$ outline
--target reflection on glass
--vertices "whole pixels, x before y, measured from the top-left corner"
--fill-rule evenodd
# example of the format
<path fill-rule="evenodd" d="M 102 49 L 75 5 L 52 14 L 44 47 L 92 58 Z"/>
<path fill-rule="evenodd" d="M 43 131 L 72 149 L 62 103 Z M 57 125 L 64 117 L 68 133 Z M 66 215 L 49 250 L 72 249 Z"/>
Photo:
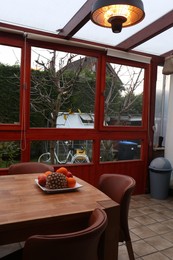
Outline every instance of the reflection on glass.
<path fill-rule="evenodd" d="M 88 163 L 92 161 L 92 141 L 90 140 L 61 140 L 59 141 L 52 141 L 32 142 L 31 151 L 32 159 L 41 162 L 49 164 L 63 164 L 84 163 Z"/>
<path fill-rule="evenodd" d="M 141 141 L 139 140 L 102 140 L 100 144 L 100 161 L 103 162 L 108 161 L 112 161 L 129 160 L 140 159 L 141 147 Z"/>
<path fill-rule="evenodd" d="M 143 89 L 144 69 L 140 68 L 110 63 L 107 63 L 106 68 L 106 80 L 105 97 L 104 116 L 104 120 L 106 125 L 133 126 L 140 126 L 142 122 L 142 109 Z"/>
<path fill-rule="evenodd" d="M 66 128 L 94 128 L 93 115 L 94 111 L 95 95 L 96 70 L 97 62 L 97 58 L 83 56 L 78 54 L 70 53 L 54 50 L 32 47 L 31 60 L 31 126 L 36 127 L 48 127 L 53 128 L 57 127 Z"/>

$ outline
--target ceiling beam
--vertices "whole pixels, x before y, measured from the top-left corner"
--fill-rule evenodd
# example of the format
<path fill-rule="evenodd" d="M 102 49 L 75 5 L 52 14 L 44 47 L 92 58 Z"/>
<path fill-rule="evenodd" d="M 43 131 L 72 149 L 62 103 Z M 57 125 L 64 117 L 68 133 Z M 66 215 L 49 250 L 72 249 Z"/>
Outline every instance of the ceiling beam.
<path fill-rule="evenodd" d="M 90 20 L 90 16 L 92 5 L 97 1 L 95 0 L 89 0 L 85 2 L 85 3 L 63 28 L 59 30 L 59 34 L 57 35 L 61 36 L 66 39 L 69 39 L 79 30 Z"/>
<path fill-rule="evenodd" d="M 173 10 L 172 10 L 158 19 L 154 22 L 144 28 L 124 41 L 115 46 L 115 47 L 123 50 L 126 51 L 130 50 L 154 37 L 167 30 L 173 26 Z"/>
<path fill-rule="evenodd" d="M 167 52 L 162 54 L 161 57 L 165 57 L 169 56 L 173 54 L 173 50 L 171 50 Z"/>

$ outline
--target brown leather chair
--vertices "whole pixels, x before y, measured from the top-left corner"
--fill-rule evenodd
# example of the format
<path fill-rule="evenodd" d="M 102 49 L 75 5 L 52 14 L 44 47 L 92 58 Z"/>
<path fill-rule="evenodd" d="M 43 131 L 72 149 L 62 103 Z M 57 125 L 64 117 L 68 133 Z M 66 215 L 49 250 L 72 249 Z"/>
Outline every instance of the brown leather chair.
<path fill-rule="evenodd" d="M 129 258 L 131 260 L 135 260 L 130 236 L 128 222 L 128 217 L 129 207 L 131 195 L 134 190 L 136 183 L 134 179 L 132 177 L 124 175 L 116 174 L 104 174 L 100 176 L 99 183 L 99 189 L 107 195 L 113 200 L 120 204 L 120 227 L 119 242 L 123 242 L 125 241 L 128 252 Z"/>
<path fill-rule="evenodd" d="M 35 235 L 28 238 L 25 243 L 24 248 L 6 256 L 1 259 L 5 260 L 19 259 L 26 260 L 87 260 L 101 260 L 103 255 L 102 240 L 105 236 L 102 236 L 107 224 L 107 216 L 104 210 L 100 209 L 95 209 L 90 215 L 88 223 L 84 229 L 70 233 L 59 234 L 51 235 Z"/>
<path fill-rule="evenodd" d="M 17 174 L 34 173 L 42 173 L 48 171 L 54 171 L 54 170 L 53 166 L 42 163 L 34 162 L 25 162 L 21 163 L 18 163 L 10 165 L 8 170 L 8 174 Z"/>

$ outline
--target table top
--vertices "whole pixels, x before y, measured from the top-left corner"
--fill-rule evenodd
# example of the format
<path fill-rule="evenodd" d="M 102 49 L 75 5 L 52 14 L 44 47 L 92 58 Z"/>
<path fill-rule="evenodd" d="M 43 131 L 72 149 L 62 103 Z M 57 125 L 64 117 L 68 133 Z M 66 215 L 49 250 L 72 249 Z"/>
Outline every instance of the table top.
<path fill-rule="evenodd" d="M 83 212 L 91 211 L 98 206 L 103 208 L 102 203 L 110 203 L 110 198 L 100 191 L 88 183 L 76 177 L 77 182 L 83 186 L 75 191 L 71 192 L 60 193 L 52 194 L 48 194 L 43 191 L 39 188 L 35 182 L 35 180 L 38 176 L 38 174 L 18 174 L 20 175 L 2 176 L 0 178 L 0 182 L 1 186 L 0 191 L 0 230 L 2 225 L 35 220 L 39 220 L 52 217 L 53 216 L 61 216 Z"/>
<path fill-rule="evenodd" d="M 108 224 L 104 233 L 104 241 L 101 254 L 103 260 L 114 260 L 118 259 L 119 223 L 119 205 L 103 193 L 93 186 L 86 182 L 76 177 L 77 182 L 82 185 L 82 187 L 72 192 L 68 192 L 52 194 L 45 193 L 35 182 L 39 174 L 35 174 L 20 174 L 16 175 L 0 176 L 0 245 L 23 241 L 24 241 L 30 236 L 36 234 L 51 234 L 71 232 L 84 228 L 85 223 L 87 223 L 88 217 L 95 208 L 103 208 L 107 214 L 108 220 Z"/>

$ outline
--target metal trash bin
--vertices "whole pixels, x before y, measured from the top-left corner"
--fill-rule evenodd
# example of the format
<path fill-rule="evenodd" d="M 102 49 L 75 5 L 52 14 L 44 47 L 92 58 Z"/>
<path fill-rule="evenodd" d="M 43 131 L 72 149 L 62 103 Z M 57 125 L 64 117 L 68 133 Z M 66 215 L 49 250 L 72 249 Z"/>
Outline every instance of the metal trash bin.
<path fill-rule="evenodd" d="M 135 154 L 137 150 L 137 146 L 138 144 L 134 142 L 128 141 L 120 141 L 118 147 L 119 148 L 118 151 L 118 160 L 130 160 L 134 159 Z"/>
<path fill-rule="evenodd" d="M 168 160 L 168 159 L 161 157 L 157 157 L 159 158 L 156 158 L 151 162 L 149 167 L 150 171 L 150 193 L 153 198 L 163 200 L 161 199 L 166 199 L 168 196 L 169 190 L 170 180 L 172 169 L 171 163 Z"/>

